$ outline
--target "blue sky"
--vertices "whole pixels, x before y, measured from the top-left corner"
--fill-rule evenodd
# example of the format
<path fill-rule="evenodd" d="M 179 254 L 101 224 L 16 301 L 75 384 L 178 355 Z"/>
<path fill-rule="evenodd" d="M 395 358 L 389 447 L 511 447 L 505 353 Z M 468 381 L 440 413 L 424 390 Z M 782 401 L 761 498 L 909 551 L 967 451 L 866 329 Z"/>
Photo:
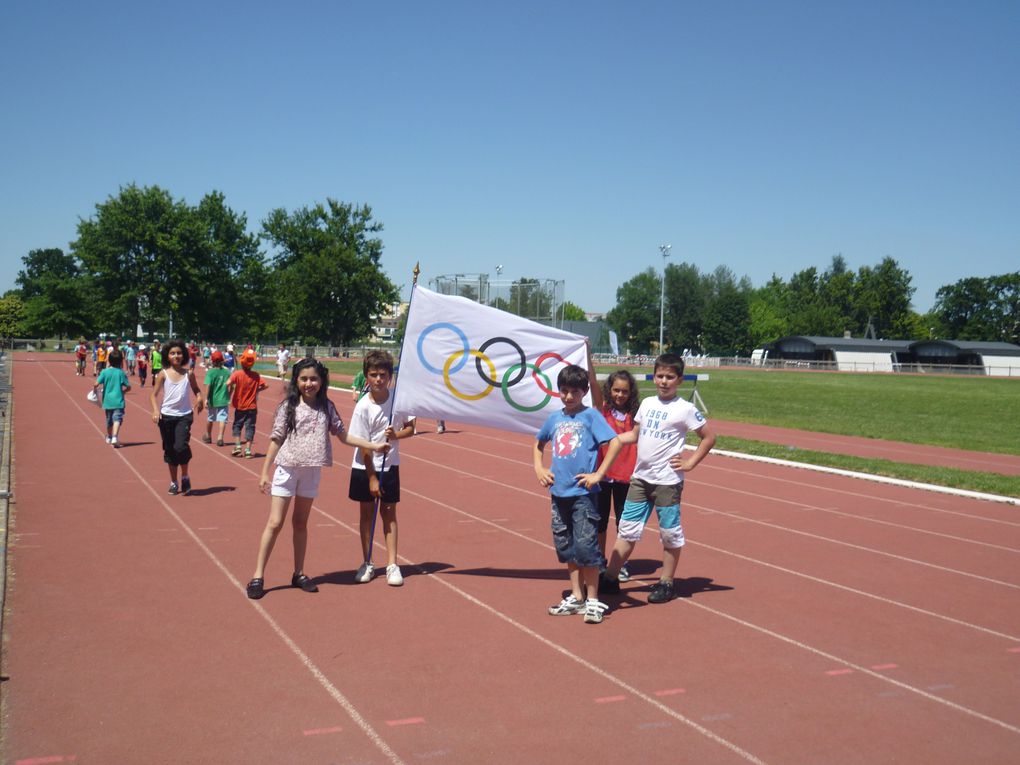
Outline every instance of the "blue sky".
<path fill-rule="evenodd" d="M 813 265 L 823 270 L 837 252 L 855 269 L 891 255 L 914 276 L 916 310 L 928 310 L 941 284 L 1020 269 L 1020 3 L 1012 2 L 636 2 L 308 2 L 6 3 L 0 13 L 0 62 L 2 66 L 0 291 L 12 287 L 22 256 L 35 247 L 69 247 L 81 219 L 125 184 L 159 185 L 192 204 L 219 189 L 234 210 L 246 213 L 252 231 L 273 207 L 292 209 L 332 198 L 370 205 L 384 228 L 384 268 L 396 284 L 409 285 L 412 266 L 420 260 L 425 281 L 439 274 L 483 272 L 566 280 L 567 298 L 593 312 L 612 308 L 617 286 L 645 268 L 662 266 L 659 244 L 672 243 L 672 261 L 687 260 L 707 271 L 724 264 L 756 285 Z"/>

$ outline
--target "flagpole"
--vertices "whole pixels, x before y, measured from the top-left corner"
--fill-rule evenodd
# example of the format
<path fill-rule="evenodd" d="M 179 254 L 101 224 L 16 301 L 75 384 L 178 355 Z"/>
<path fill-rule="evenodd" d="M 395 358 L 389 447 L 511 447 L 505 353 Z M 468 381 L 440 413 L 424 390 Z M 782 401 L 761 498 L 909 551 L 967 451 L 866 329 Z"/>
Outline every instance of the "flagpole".
<path fill-rule="evenodd" d="M 397 388 L 399 380 L 399 360 L 402 359 L 404 342 L 406 338 L 406 328 L 410 318 L 410 312 L 415 290 L 420 272 L 420 260 L 415 266 L 412 272 L 413 277 L 411 294 L 409 298 L 408 311 L 408 321 L 405 321 L 405 331 L 401 339 L 400 349 L 398 353 L 398 363 L 392 391 L 393 400 L 390 408 L 391 416 L 388 424 L 392 427 L 392 414 L 397 411 Z M 374 503 L 372 521 L 370 531 L 370 538 L 368 546 L 368 556 L 367 563 L 371 563 L 374 544 L 374 535 L 380 504 L 380 498 L 376 497 Z M 385 469 L 388 454 L 384 454 L 379 478 L 380 490 L 382 485 L 382 473 Z"/>

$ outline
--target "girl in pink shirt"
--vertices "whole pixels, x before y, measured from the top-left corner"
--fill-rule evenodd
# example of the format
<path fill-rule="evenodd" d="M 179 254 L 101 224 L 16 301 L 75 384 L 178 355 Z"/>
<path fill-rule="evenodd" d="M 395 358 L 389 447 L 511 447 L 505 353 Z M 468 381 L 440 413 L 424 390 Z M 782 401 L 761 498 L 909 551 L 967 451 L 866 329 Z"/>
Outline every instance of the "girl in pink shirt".
<path fill-rule="evenodd" d="M 332 464 L 331 436 L 335 435 L 344 443 L 375 451 L 387 451 L 389 446 L 384 442 L 374 443 L 347 434 L 342 420 L 328 396 L 328 369 L 314 358 L 304 358 L 295 365 L 284 397 L 276 411 L 270 441 L 259 482 L 260 491 L 271 494 L 270 515 L 262 535 L 255 572 L 247 587 L 247 597 L 257 599 L 264 595 L 264 569 L 285 521 L 291 498 L 296 498 L 293 518 L 294 572 L 290 585 L 308 592 L 317 592 L 317 586 L 303 571 L 307 542 L 307 525 L 313 501 L 317 495 L 321 469 Z M 275 471 L 270 478 L 270 466 L 275 462 Z"/>

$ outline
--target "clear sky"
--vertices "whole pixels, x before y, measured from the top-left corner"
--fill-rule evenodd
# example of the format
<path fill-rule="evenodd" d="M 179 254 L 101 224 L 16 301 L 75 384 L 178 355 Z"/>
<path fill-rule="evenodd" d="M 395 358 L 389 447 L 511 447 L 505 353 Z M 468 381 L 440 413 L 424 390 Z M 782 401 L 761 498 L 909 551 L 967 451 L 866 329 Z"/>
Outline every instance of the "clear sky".
<path fill-rule="evenodd" d="M 914 276 L 916 310 L 930 309 L 937 287 L 964 278 L 1020 270 L 1020 3 L 1011 0 L 802 2 L 575 1 L 293 2 L 41 2 L 5 2 L 0 13 L 0 147 L 0 291 L 10 288 L 29 249 L 69 246 L 78 223 L 125 184 L 158 185 L 192 204 L 214 189 L 257 230 L 269 209 L 294 209 L 331 198 L 370 205 L 384 228 L 384 269 L 407 295 L 413 264 L 420 260 L 424 281 L 441 274 L 503 271 L 503 277 L 565 278 L 567 298 L 590 312 L 611 309 L 618 285 L 646 267 L 662 268 L 659 244 L 671 243 L 673 261 L 687 260 L 707 271 L 724 264 L 756 285 L 813 265 L 823 270 L 837 252 L 855 269 L 891 255 Z"/>

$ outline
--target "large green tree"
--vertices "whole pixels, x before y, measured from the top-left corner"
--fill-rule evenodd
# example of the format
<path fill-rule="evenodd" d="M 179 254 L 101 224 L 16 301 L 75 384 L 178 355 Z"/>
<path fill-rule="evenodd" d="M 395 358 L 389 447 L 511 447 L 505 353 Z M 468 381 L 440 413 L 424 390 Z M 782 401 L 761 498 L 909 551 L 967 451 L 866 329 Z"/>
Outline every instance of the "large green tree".
<path fill-rule="evenodd" d="M 289 213 L 283 208 L 274 209 L 263 222 L 262 235 L 273 247 L 275 314 L 278 322 L 277 331 L 286 337 L 303 339 L 307 342 L 331 342 L 346 344 L 368 335 L 372 326 L 372 318 L 398 299 L 398 292 L 381 267 L 382 241 L 375 235 L 382 230 L 382 224 L 372 220 L 371 210 L 367 205 L 359 207 L 329 199 L 327 203 L 301 208 Z"/>
<path fill-rule="evenodd" d="M 268 305 L 267 277 L 257 237 L 247 232 L 246 218 L 227 207 L 222 192 L 210 192 L 194 207 L 172 197 L 169 192 L 157 186 L 139 187 L 131 184 L 98 205 L 92 219 L 79 221 L 78 238 L 72 245 L 95 301 L 91 308 L 101 330 L 132 333 L 139 323 L 149 332 L 166 332 L 172 319 L 177 336 L 224 339 L 240 337 L 261 327 L 251 317 L 265 316 Z"/>
<path fill-rule="evenodd" d="M 938 323 L 937 330 L 941 336 L 960 340 L 1020 342 L 1020 272 L 988 277 L 970 277 L 942 287 L 936 292 L 936 302 L 933 313 Z"/>
<path fill-rule="evenodd" d="M 25 332 L 24 323 L 25 313 L 25 305 L 18 292 L 11 290 L 0 297 L 0 339 L 6 339 L 24 336 Z"/>
<path fill-rule="evenodd" d="M 89 332 L 91 328 L 88 319 L 87 291 L 77 262 L 73 255 L 66 254 L 58 248 L 31 250 L 22 260 L 24 267 L 18 274 L 16 279 L 24 305 L 24 331 L 32 336 L 43 337 L 57 336 L 61 338 Z"/>
<path fill-rule="evenodd" d="M 619 286 L 616 294 L 617 304 L 606 316 L 608 326 L 617 332 L 620 339 L 621 349 L 626 349 L 634 353 L 649 353 L 653 343 L 658 343 L 660 300 L 660 278 L 654 269 L 648 268 Z"/>
<path fill-rule="evenodd" d="M 747 355 L 753 347 L 750 338 L 750 301 L 751 285 L 746 277 L 738 282 L 730 268 L 720 266 L 704 280 L 709 288 L 703 319 L 703 340 L 704 350 L 714 355 L 728 356 Z"/>
<path fill-rule="evenodd" d="M 892 339 L 906 338 L 910 336 L 914 325 L 911 300 L 915 291 L 910 274 L 892 258 L 887 256 L 874 268 L 865 266 L 858 269 L 855 300 L 858 322 L 858 326 L 866 327 L 869 318 L 878 337 Z"/>
<path fill-rule="evenodd" d="M 708 303 L 710 288 L 709 282 L 700 272 L 696 265 L 683 262 L 678 264 L 668 264 L 665 273 L 665 315 L 664 350 L 670 349 L 676 351 L 688 349 L 695 353 L 704 350 L 704 324 L 705 310 Z"/>

